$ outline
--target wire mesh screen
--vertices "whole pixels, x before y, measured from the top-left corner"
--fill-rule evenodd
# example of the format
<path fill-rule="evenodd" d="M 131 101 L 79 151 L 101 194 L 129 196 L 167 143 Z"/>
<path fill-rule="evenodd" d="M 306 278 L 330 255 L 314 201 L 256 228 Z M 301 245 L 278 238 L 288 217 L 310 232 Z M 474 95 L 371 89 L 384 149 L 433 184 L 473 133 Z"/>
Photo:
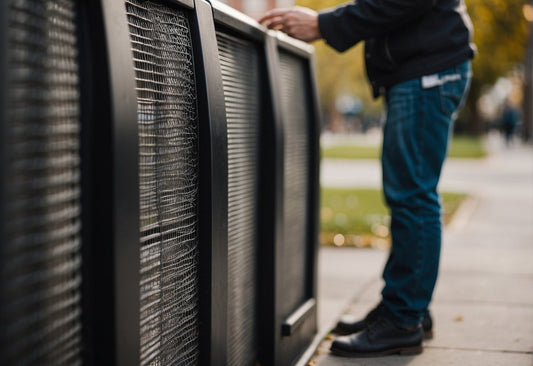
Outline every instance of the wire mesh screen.
<path fill-rule="evenodd" d="M 4 136 L 4 190 L 1 204 L 4 215 L 0 253 L 0 365 L 75 365 L 81 363 L 81 301 L 80 174 L 79 135 L 80 130 L 78 70 L 73 1 L 60 0 L 8 1 L 7 33 L 0 36 L 6 37 L 8 70 L 5 74 L 7 86 L 6 97 L 5 121 L 2 128 Z"/>
<path fill-rule="evenodd" d="M 280 64 L 281 92 L 283 103 L 282 108 L 285 115 L 284 124 L 284 201 L 283 206 L 284 216 L 284 239 L 283 252 L 281 256 L 284 260 L 280 265 L 284 278 L 283 287 L 291 291 L 285 291 L 284 312 L 288 313 L 294 311 L 296 307 L 306 300 L 306 279 L 307 271 L 306 254 L 308 250 L 308 228 L 309 174 L 310 155 L 309 148 L 309 124 L 308 103 L 306 99 L 307 90 L 306 67 L 304 61 L 288 53 L 280 52 Z"/>
<path fill-rule="evenodd" d="M 135 65 L 138 101 L 138 114 L 140 165 L 141 280 L 141 365 L 191 365 L 198 363 L 198 312 L 199 302 L 198 275 L 198 133 L 197 100 L 190 30 L 186 13 L 169 6 L 141 0 L 126 1 L 126 6 Z"/>
<path fill-rule="evenodd" d="M 228 364 L 238 366 L 255 365 L 257 348 L 256 302 L 257 298 L 257 266 L 258 180 L 260 104 L 259 52 L 254 43 L 240 39 L 218 32 L 217 36 L 225 100 L 228 135 L 228 299 Z"/>

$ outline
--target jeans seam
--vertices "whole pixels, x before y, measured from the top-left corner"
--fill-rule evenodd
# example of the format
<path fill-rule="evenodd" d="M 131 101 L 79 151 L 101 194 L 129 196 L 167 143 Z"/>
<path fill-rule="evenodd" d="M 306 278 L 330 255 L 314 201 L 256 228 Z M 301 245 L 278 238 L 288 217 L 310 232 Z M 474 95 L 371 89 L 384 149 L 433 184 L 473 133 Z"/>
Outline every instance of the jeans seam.
<path fill-rule="evenodd" d="M 416 276 L 416 287 L 420 286 L 422 278 L 421 279 L 422 274 L 423 250 L 422 246 L 424 242 L 425 238 L 423 227 L 423 221 L 421 217 L 421 206 L 419 202 L 420 198 L 419 194 L 415 195 L 417 203 L 416 206 L 417 228 L 418 234 L 416 237 L 417 242 L 415 243 L 416 249 L 416 266 L 415 270 Z M 422 180 L 424 175 L 423 173 L 422 154 L 424 150 L 424 140 L 423 136 L 426 125 L 426 115 L 425 108 L 420 108 L 417 114 L 419 119 L 417 136 L 418 142 L 417 167 L 416 171 L 418 175 L 417 179 Z M 421 105 L 423 106 L 427 104 L 426 94 L 423 90 L 419 89 Z"/>

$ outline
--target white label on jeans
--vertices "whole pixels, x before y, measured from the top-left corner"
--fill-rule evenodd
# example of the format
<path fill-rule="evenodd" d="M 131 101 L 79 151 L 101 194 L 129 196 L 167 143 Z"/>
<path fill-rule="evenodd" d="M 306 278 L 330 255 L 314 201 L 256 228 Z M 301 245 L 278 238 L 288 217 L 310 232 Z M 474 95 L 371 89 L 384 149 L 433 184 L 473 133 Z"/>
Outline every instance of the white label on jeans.
<path fill-rule="evenodd" d="M 441 85 L 441 81 L 438 74 L 432 74 L 434 75 L 423 76 L 422 79 L 422 88 L 425 89 L 430 88 Z"/>
<path fill-rule="evenodd" d="M 442 85 L 447 82 L 452 81 L 460 80 L 462 75 L 458 74 L 452 74 L 444 75 L 440 78 L 438 74 L 432 74 L 434 75 L 423 76 L 422 79 L 422 88 L 424 89 L 431 88 L 433 87 Z"/>

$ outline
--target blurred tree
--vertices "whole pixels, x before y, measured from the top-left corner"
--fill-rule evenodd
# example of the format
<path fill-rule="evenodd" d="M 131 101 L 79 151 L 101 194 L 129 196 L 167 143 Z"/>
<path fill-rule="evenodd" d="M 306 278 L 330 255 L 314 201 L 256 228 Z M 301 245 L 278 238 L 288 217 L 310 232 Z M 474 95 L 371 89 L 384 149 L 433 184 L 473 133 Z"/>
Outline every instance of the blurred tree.
<path fill-rule="evenodd" d="M 339 117 L 338 112 L 335 108 L 335 103 L 337 98 L 342 95 L 348 95 L 358 97 L 361 101 L 363 105 L 363 115 L 378 118 L 383 108 L 382 102 L 373 98 L 370 86 L 367 82 L 364 68 L 363 51 L 363 45 L 360 44 L 343 53 L 339 53 L 330 47 L 323 41 L 318 41 L 314 43 L 316 55 L 318 87 L 319 89 L 322 110 L 326 117 L 329 123 L 335 123 L 335 119 Z M 335 6 L 347 2 L 342 0 L 296 0 L 297 5 L 308 7 L 316 10 L 320 10 Z"/>
<path fill-rule="evenodd" d="M 474 41 L 478 48 L 478 54 L 473 62 L 473 69 L 474 75 L 468 100 L 461 119 L 468 122 L 466 128 L 469 133 L 475 135 L 483 132 L 483 125 L 478 108 L 478 100 L 486 87 L 493 84 L 499 77 L 504 76 L 524 60 L 529 25 L 522 12 L 526 0 L 465 0 L 474 25 Z M 382 108 L 381 102 L 372 99 L 370 88 L 366 82 L 362 52 L 362 45 L 358 45 L 344 53 L 340 54 L 330 48 L 322 41 L 315 42 L 317 62 L 317 75 L 323 111 L 329 116 L 333 115 L 335 111 L 334 104 L 338 95 L 343 94 L 356 95 L 362 100 L 365 114 L 377 114 Z M 296 4 L 318 10 L 324 9 L 346 2 L 342 0 L 296 0 Z"/>
<path fill-rule="evenodd" d="M 474 75 L 469 96 L 467 102 L 467 106 L 464 111 L 463 118 L 468 124 L 468 130 L 469 134 L 480 135 L 483 131 L 483 125 L 478 108 L 478 100 L 486 87 L 492 85 L 500 77 L 505 76 L 524 61 L 526 47 L 529 30 L 529 24 L 523 14 L 523 7 L 526 2 L 525 0 L 465 0 L 474 25 L 474 41 L 478 48 L 478 54 L 473 61 L 473 69 Z"/>

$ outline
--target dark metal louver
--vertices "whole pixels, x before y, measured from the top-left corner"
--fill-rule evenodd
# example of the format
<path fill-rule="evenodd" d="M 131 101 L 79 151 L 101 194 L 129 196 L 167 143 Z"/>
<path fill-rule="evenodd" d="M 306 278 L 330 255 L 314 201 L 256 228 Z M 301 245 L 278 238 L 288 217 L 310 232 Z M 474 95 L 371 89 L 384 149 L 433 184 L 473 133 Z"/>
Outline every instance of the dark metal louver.
<path fill-rule="evenodd" d="M 4 7 L 8 12 L 6 38 L 7 51 L 5 55 L 7 64 L 4 121 L 1 129 L 3 157 L 3 192 L 0 192 L 2 216 L 0 246 L 0 365 L 81 365 L 81 249 L 80 158 L 79 85 L 74 2 L 65 0 L 12 0 Z"/>
<path fill-rule="evenodd" d="M 141 281 L 140 285 L 141 297 L 141 365 L 192 365 L 197 363 L 199 350 L 198 327 L 199 292 L 198 285 L 198 228 L 198 131 L 197 100 L 190 30 L 186 14 L 173 7 L 140 0 L 127 0 L 126 6 L 134 59 L 137 86 L 140 168 Z"/>
<path fill-rule="evenodd" d="M 309 218 L 310 210 L 309 203 L 310 193 L 309 188 L 310 180 L 309 171 L 311 154 L 309 145 L 310 123 L 308 112 L 306 68 L 304 61 L 294 56 L 284 52 L 280 52 L 280 76 L 282 107 L 285 114 L 284 125 L 284 181 L 283 204 L 284 230 L 283 239 L 285 244 L 282 249 L 281 258 L 284 258 L 280 270 L 283 275 L 284 280 L 282 284 L 284 297 L 283 307 L 282 311 L 287 314 L 293 311 L 306 300 L 307 292 L 306 284 L 308 273 L 307 253 L 309 249 Z"/>
<path fill-rule="evenodd" d="M 227 331 L 228 343 L 228 365 L 240 366 L 255 365 L 258 345 L 257 303 L 258 291 L 257 285 L 258 251 L 258 193 L 259 187 L 258 176 L 259 152 L 260 102 L 259 51 L 254 43 L 225 34 L 217 31 L 217 37 L 226 108 L 228 144 L 228 327 Z"/>

